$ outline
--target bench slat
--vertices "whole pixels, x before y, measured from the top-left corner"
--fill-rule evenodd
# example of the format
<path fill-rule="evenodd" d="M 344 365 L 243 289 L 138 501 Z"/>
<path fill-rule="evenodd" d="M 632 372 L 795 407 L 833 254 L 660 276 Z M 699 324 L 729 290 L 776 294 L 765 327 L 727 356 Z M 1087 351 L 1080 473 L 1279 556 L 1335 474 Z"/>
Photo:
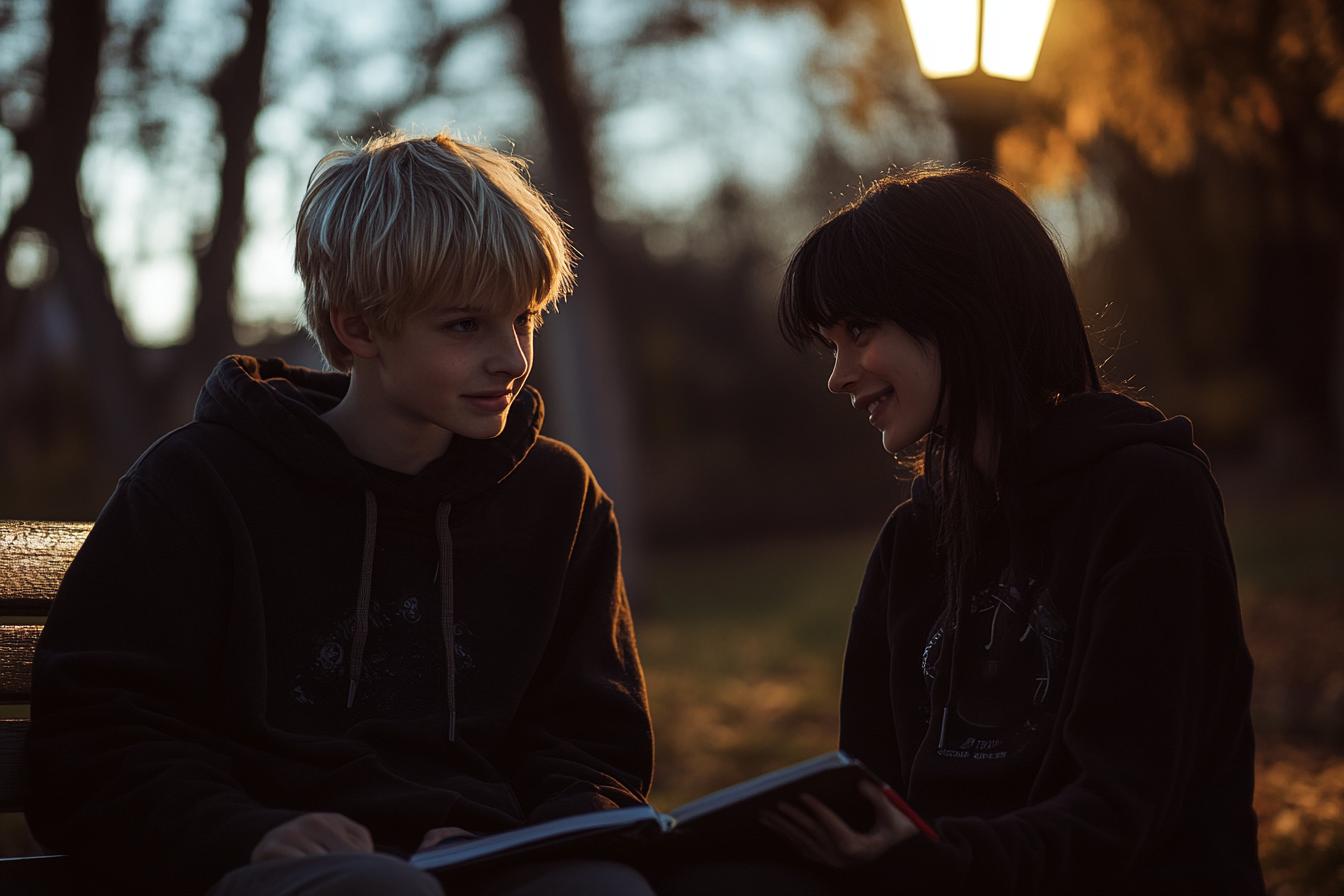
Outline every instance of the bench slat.
<path fill-rule="evenodd" d="M 66 570 L 91 528 L 92 523 L 70 523 L 0 520 L 0 616 L 25 615 L 46 615 Z"/>
<path fill-rule="evenodd" d="M 42 629 L 42 625 L 0 625 L 0 704 L 17 704 L 29 702 L 31 687 L 31 667 L 38 639 Z"/>
<path fill-rule="evenodd" d="M 23 719 L 0 719 L 0 812 L 16 812 L 22 810 L 22 783 L 23 779 L 22 756 L 30 721 Z"/>

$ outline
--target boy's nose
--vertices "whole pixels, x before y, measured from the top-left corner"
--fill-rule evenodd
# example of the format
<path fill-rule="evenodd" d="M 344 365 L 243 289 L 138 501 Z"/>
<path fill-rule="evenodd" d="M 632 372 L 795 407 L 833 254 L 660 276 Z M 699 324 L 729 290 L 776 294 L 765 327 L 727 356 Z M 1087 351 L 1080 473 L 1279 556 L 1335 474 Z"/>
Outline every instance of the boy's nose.
<path fill-rule="evenodd" d="M 510 332 L 502 337 L 497 344 L 497 350 L 492 357 L 489 366 L 491 373 L 506 374 L 515 378 L 520 377 L 527 373 L 530 366 L 531 350 L 530 339 L 525 336 L 520 336 L 510 328 Z"/>

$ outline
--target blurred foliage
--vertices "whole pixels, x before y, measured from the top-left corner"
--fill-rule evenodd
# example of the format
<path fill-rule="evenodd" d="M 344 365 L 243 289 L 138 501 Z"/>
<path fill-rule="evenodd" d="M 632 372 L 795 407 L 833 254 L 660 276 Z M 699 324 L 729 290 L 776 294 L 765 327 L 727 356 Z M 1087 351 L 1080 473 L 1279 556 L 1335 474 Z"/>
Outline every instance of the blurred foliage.
<path fill-rule="evenodd" d="M 1132 143 L 1141 159 L 1157 174 L 1176 174 L 1196 161 L 1199 142 L 1206 141 L 1230 157 L 1278 167 L 1299 163 L 1303 154 L 1318 156 L 1317 163 L 1338 170 L 1341 160 L 1321 156 L 1303 143 L 1322 138 L 1339 143 L 1338 126 L 1344 122 L 1344 15 L 1327 0 L 1197 0 L 1176 4 L 1152 0 L 1078 0 L 1058 5 L 1031 90 L 1035 104 L 1025 121 L 1001 136 L 1000 153 L 1006 175 L 1023 182 L 1063 186 L 1078 179 L 1088 168 L 1082 152 L 1106 129 Z"/>
<path fill-rule="evenodd" d="M 1260 821 L 1260 848 L 1268 892 L 1273 896 L 1337 896 L 1344 893 L 1344 759 L 1332 758 L 1324 761 L 1306 752 L 1281 748 L 1262 758 L 1257 771 L 1256 808 Z"/>

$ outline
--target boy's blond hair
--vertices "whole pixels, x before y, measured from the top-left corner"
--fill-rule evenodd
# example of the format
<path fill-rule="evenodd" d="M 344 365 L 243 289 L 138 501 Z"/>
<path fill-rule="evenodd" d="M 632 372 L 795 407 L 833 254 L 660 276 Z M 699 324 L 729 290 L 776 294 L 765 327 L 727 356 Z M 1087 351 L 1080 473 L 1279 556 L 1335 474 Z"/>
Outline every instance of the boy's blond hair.
<path fill-rule="evenodd" d="M 460 142 L 443 133 L 433 137 L 412 137 L 399 133 L 375 137 L 356 149 L 333 151 L 320 161 L 310 177 L 297 219 L 295 265 L 304 285 L 303 322 L 332 368 L 349 372 L 353 355 L 338 339 L 329 319 L 332 308 L 349 308 L 362 312 L 377 331 L 395 332 L 404 318 L 450 299 L 489 307 L 550 307 L 573 287 L 572 252 L 563 226 L 545 199 L 527 181 L 525 163 L 487 147 Z"/>

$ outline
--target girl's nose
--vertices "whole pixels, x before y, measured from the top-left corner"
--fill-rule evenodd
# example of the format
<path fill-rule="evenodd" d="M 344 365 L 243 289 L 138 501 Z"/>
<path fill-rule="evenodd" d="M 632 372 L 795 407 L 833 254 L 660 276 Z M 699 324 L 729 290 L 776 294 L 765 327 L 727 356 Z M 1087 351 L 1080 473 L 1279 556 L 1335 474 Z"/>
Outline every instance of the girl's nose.
<path fill-rule="evenodd" d="M 834 365 L 828 381 L 828 388 L 832 393 L 841 394 L 850 392 L 853 385 L 857 378 L 856 367 L 845 350 L 841 349 L 836 352 Z"/>

